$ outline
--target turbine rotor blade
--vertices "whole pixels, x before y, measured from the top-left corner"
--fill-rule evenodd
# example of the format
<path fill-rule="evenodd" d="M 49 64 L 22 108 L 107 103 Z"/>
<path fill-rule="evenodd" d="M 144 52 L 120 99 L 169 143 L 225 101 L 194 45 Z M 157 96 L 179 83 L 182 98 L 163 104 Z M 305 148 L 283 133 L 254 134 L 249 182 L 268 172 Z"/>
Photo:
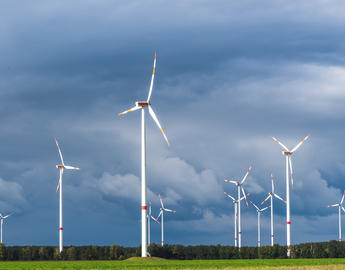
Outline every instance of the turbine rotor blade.
<path fill-rule="evenodd" d="M 278 199 L 285 203 L 286 203 L 286 201 L 276 194 L 274 193 L 272 194 Z"/>
<path fill-rule="evenodd" d="M 64 168 L 70 170 L 79 170 L 81 169 L 77 167 L 69 166 L 65 165 Z"/>
<path fill-rule="evenodd" d="M 233 180 L 228 180 L 226 179 L 222 181 L 230 183 L 232 183 L 237 185 L 238 182 Z"/>
<path fill-rule="evenodd" d="M 341 200 L 340 205 L 342 204 L 344 200 L 345 192 L 344 193 Z"/>
<path fill-rule="evenodd" d="M 169 147 L 170 145 L 170 144 L 168 140 L 166 135 L 165 135 L 164 131 L 161 126 L 158 120 L 158 119 L 155 114 L 151 106 L 149 105 L 148 104 L 148 109 L 151 116 L 161 131 L 164 138 L 168 145 Z"/>
<path fill-rule="evenodd" d="M 343 206 L 341 207 L 344 212 L 345 212 L 345 210 Z"/>
<path fill-rule="evenodd" d="M 308 134 L 303 140 L 294 147 L 291 151 L 292 153 L 298 149 L 310 136 L 310 134 Z"/>
<path fill-rule="evenodd" d="M 271 178 L 272 192 L 273 194 L 274 192 L 274 180 L 272 172 L 272 170 L 270 174 Z"/>
<path fill-rule="evenodd" d="M 55 140 L 59 153 L 62 164 L 63 166 L 64 164 L 64 162 L 60 147 L 59 146 L 58 142 L 56 138 L 53 139 Z"/>
<path fill-rule="evenodd" d="M 271 136 L 271 138 L 279 144 L 287 151 L 289 151 L 288 148 L 277 139 L 275 137 Z"/>
<path fill-rule="evenodd" d="M 272 195 L 268 195 L 268 196 L 260 205 L 260 206 L 264 204 L 271 196 Z"/>
<path fill-rule="evenodd" d="M 163 211 L 162 209 L 156 219 L 157 219 L 158 222 L 159 217 L 162 215 Z"/>
<path fill-rule="evenodd" d="M 235 202 L 236 201 L 232 196 L 225 192 L 223 193 L 230 198 Z"/>
<path fill-rule="evenodd" d="M 244 189 L 241 185 L 241 189 L 243 196 L 244 196 L 247 207 L 249 207 L 245 193 Z"/>
<path fill-rule="evenodd" d="M 60 175 L 56 190 L 56 192 L 58 192 L 60 185 L 60 184 L 62 177 L 62 170 L 64 169 L 60 169 Z"/>
<path fill-rule="evenodd" d="M 7 215 L 2 218 L 5 219 L 14 214 L 15 213 L 11 213 Z"/>
<path fill-rule="evenodd" d="M 326 207 L 339 207 L 339 204 L 334 204 L 333 205 L 329 205 Z"/>
<path fill-rule="evenodd" d="M 174 210 L 169 209 L 165 208 L 164 207 L 164 211 L 175 213 L 177 212 Z"/>
<path fill-rule="evenodd" d="M 247 172 L 244 177 L 240 183 L 242 185 L 245 181 L 252 168 L 252 166 L 251 164 Z"/>
<path fill-rule="evenodd" d="M 135 111 L 143 107 L 139 106 L 135 105 L 137 106 L 134 106 L 134 107 L 130 109 L 125 111 L 118 114 L 119 116 L 130 112 Z"/>
<path fill-rule="evenodd" d="M 250 192 L 248 193 L 244 196 L 243 195 L 240 199 L 240 201 L 244 199 L 250 195 L 251 193 Z"/>
<path fill-rule="evenodd" d="M 268 206 L 264 208 L 259 211 L 262 212 L 266 210 L 272 206 Z"/>
<path fill-rule="evenodd" d="M 157 223 L 160 224 L 160 223 L 157 218 L 156 220 L 153 216 L 149 216 Z"/>
<path fill-rule="evenodd" d="M 154 81 L 155 72 L 156 66 L 156 51 L 155 54 L 153 68 L 152 76 L 150 86 L 149 93 L 148 95 L 147 102 L 149 102 L 151 97 L 153 87 Z"/>
<path fill-rule="evenodd" d="M 163 201 L 160 194 L 158 194 L 159 199 L 162 207 L 164 209 Z"/>
<path fill-rule="evenodd" d="M 250 199 L 249 201 L 259 212 L 260 210 Z"/>

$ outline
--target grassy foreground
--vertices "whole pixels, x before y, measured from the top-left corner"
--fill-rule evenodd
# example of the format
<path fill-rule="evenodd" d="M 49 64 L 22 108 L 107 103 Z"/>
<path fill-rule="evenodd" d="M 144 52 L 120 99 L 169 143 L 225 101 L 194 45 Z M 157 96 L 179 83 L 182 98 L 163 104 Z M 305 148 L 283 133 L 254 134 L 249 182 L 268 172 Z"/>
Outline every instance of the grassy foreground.
<path fill-rule="evenodd" d="M 118 261 L 44 261 L 12 262 L 0 262 L 0 269 L 96 269 L 177 269 L 231 269 L 235 268 L 240 269 L 247 269 L 251 268 L 264 269 L 277 269 L 277 267 L 284 269 L 345 269 L 345 258 L 339 259 L 273 259 L 237 260 L 186 260 L 182 261 L 172 260 L 140 260 Z"/>

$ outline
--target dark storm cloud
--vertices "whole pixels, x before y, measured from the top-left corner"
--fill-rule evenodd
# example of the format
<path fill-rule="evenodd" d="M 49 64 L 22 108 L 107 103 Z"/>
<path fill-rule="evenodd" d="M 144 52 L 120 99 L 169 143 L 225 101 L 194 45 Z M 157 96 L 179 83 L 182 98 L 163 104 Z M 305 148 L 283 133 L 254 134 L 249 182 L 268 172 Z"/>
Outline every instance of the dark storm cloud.
<path fill-rule="evenodd" d="M 284 162 L 280 147 L 268 137 L 274 134 L 291 148 L 309 132 L 313 135 L 294 156 L 295 186 L 292 194 L 293 242 L 333 239 L 337 235 L 336 216 L 326 205 L 339 199 L 345 186 L 341 180 L 345 175 L 343 154 L 344 90 L 344 6 L 340 1 L 306 3 L 278 1 L 269 1 L 259 4 L 253 1 L 208 3 L 196 1 L 182 2 L 115 2 L 105 1 L 71 1 L 23 3 L 9 2 L 3 4 L 0 14 L 3 20 L 0 30 L 0 121 L 2 129 L 0 155 L 0 185 L 8 196 L 0 200 L 1 211 L 17 211 L 9 222 L 5 238 L 8 244 L 57 244 L 58 198 L 54 196 L 58 175 L 55 166 L 59 156 L 52 138 L 57 137 L 62 147 L 66 163 L 82 167 L 80 172 L 66 174 L 64 199 L 65 213 L 65 244 L 109 244 L 138 245 L 140 237 L 139 211 L 140 193 L 140 118 L 137 112 L 120 118 L 116 114 L 132 106 L 136 100 L 146 98 L 151 74 L 154 51 L 158 52 L 157 73 L 152 100 L 152 104 L 172 144 L 168 149 L 159 131 L 148 118 L 147 136 L 149 197 L 156 215 L 159 204 L 156 194 L 161 192 L 167 204 L 179 213 L 167 217 L 167 242 L 191 244 L 202 243 L 232 243 L 233 204 L 223 196 L 223 190 L 234 194 L 234 187 L 221 181 L 225 178 L 241 179 L 251 163 L 255 166 L 245 186 L 255 202 L 262 202 L 270 188 L 269 171 L 275 174 L 277 192 L 285 198 Z M 244 243 L 254 245 L 256 241 L 256 212 L 252 209 L 243 209 Z M 276 202 L 276 233 L 279 243 L 285 243 L 284 206 Z M 269 222 L 267 213 L 263 219 L 263 240 L 268 242 Z M 158 227 L 153 226 L 152 238 L 159 242 Z M 332 232 L 320 234 L 315 231 Z"/>

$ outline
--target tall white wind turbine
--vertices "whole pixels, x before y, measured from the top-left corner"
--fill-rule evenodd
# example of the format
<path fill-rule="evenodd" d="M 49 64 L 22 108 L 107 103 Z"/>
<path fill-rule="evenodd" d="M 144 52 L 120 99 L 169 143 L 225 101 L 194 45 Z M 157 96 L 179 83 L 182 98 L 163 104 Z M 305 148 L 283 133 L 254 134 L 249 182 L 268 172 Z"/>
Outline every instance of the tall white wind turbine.
<path fill-rule="evenodd" d="M 56 192 L 58 192 L 58 190 L 60 190 L 59 197 L 59 252 L 63 252 L 63 210 L 62 205 L 63 207 L 62 198 L 63 200 L 62 191 L 63 183 L 62 181 L 64 169 L 71 170 L 79 170 L 81 169 L 76 167 L 65 165 L 64 162 L 63 157 L 57 140 L 55 137 L 55 140 L 58 150 L 61 161 L 61 164 L 55 166 L 59 169 L 60 177 L 59 175 L 59 180 L 57 186 Z"/>
<path fill-rule="evenodd" d="M 161 245 L 164 246 L 164 212 L 168 212 L 175 213 L 177 212 L 174 210 L 172 210 L 165 208 L 161 197 L 159 193 L 158 196 L 160 200 L 161 206 L 159 214 L 157 218 L 156 217 L 157 222 L 160 216 L 161 218 Z"/>
<path fill-rule="evenodd" d="M 287 234 L 287 256 L 290 257 L 291 234 L 291 229 L 290 231 L 291 226 L 290 211 L 290 199 L 289 178 L 289 171 L 290 171 L 292 190 L 293 188 L 293 179 L 292 158 L 292 154 L 310 137 L 309 133 L 306 137 L 291 150 L 288 149 L 285 145 L 275 138 L 275 137 L 271 136 L 271 138 L 279 144 L 284 150 L 281 154 L 285 155 L 286 163 L 286 204 L 287 202 L 286 209 L 286 214 Z"/>
<path fill-rule="evenodd" d="M 271 246 L 275 245 L 274 244 L 274 230 L 273 213 L 273 201 L 274 197 L 275 197 L 285 203 L 287 202 L 284 200 L 279 196 L 275 193 L 274 188 L 274 181 L 272 171 L 270 175 L 271 177 L 272 191 L 268 193 L 268 197 L 259 205 L 263 205 L 268 199 L 270 199 L 271 215 Z"/>
<path fill-rule="evenodd" d="M 237 219 L 238 215 L 237 210 L 238 205 L 238 200 L 237 200 L 233 197 L 227 193 L 225 192 L 223 193 L 231 199 L 232 199 L 234 206 L 234 244 L 236 248 L 237 246 Z M 249 196 L 250 193 L 249 193 L 244 196 L 239 199 L 242 200 Z"/>
<path fill-rule="evenodd" d="M 271 206 L 264 207 L 266 208 L 261 209 L 251 201 L 249 202 L 256 208 L 258 221 L 258 247 L 262 246 L 261 245 L 261 225 L 260 221 L 261 213 L 268 209 Z"/>
<path fill-rule="evenodd" d="M 241 248 L 241 237 L 242 233 L 241 228 L 241 200 L 240 194 L 242 190 L 242 193 L 245 198 L 245 200 L 248 208 L 248 203 L 246 197 L 245 192 L 242 185 L 243 185 L 246 179 L 252 168 L 252 166 L 250 166 L 247 172 L 241 181 L 228 180 L 226 179 L 223 181 L 235 184 L 237 186 L 238 196 L 238 200 L 237 198 L 238 204 L 238 247 Z"/>
<path fill-rule="evenodd" d="M 146 221 L 147 213 L 146 182 L 146 135 L 145 129 L 146 131 L 145 120 L 145 109 L 147 108 L 151 116 L 161 131 L 169 147 L 170 146 L 169 142 L 151 106 L 150 100 L 152 92 L 154 80 L 156 64 L 156 51 L 154 61 L 150 87 L 148 97 L 146 101 L 140 101 L 136 102 L 134 107 L 130 109 L 119 114 L 120 115 L 126 114 L 126 113 L 134 111 L 141 109 L 141 208 L 142 230 L 141 234 L 142 238 L 141 244 L 142 252 L 142 257 L 147 257 L 147 225 Z"/>
<path fill-rule="evenodd" d="M 0 212 L 0 221 L 1 219 L 0 224 L 1 224 L 0 227 L 1 227 L 0 232 L 0 243 L 3 243 L 3 223 L 5 219 L 6 219 L 14 213 L 9 214 L 5 216 L 3 216 Z"/>
<path fill-rule="evenodd" d="M 341 200 L 338 204 L 329 205 L 326 207 L 338 207 L 338 217 L 339 221 L 338 219 L 339 231 L 339 241 L 342 241 L 341 223 L 341 211 L 342 209 L 345 213 L 345 211 L 344 207 L 342 205 L 344 201 L 345 193 L 344 191 L 344 193 Z"/>

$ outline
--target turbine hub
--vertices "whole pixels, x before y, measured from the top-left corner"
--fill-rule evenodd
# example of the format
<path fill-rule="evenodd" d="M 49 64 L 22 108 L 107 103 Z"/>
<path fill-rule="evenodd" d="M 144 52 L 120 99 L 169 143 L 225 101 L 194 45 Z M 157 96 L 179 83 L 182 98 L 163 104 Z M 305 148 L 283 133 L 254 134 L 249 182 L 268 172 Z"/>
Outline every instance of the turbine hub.
<path fill-rule="evenodd" d="M 145 101 L 140 101 L 136 102 L 136 104 L 137 106 L 146 107 L 150 105 L 150 103 Z"/>

